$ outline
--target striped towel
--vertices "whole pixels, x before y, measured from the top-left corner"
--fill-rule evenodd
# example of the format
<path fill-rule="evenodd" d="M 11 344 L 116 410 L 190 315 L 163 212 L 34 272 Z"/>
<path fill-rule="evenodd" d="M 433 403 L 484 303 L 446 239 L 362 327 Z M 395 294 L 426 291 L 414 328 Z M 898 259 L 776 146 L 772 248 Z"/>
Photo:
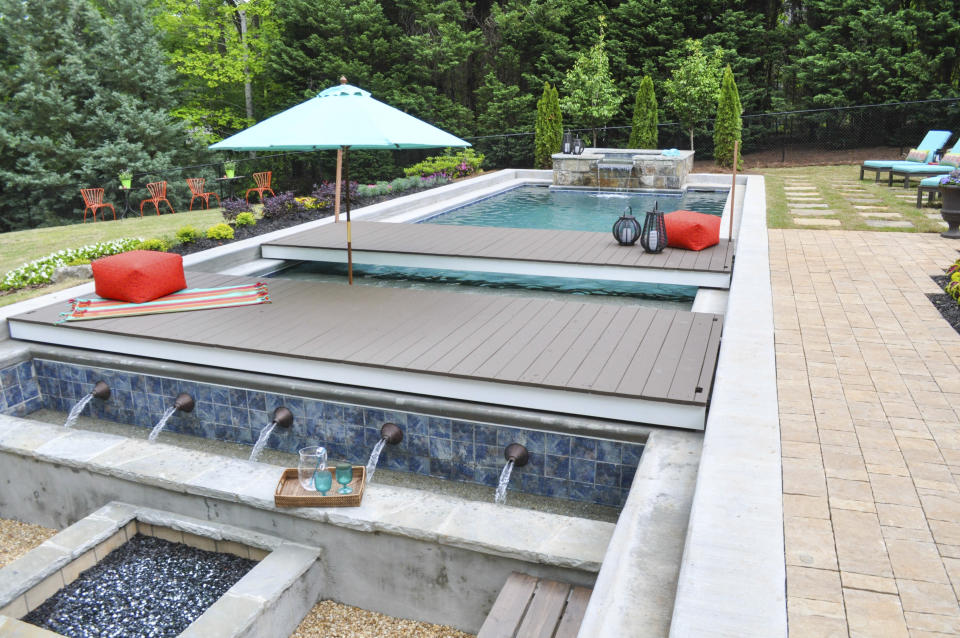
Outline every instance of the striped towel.
<path fill-rule="evenodd" d="M 69 300 L 72 306 L 69 312 L 60 313 L 58 324 L 68 321 L 74 321 L 121 317 L 240 306 L 270 303 L 266 284 L 258 282 L 254 284 L 211 288 L 188 288 L 159 298 L 149 302 L 133 303 L 107 299 L 75 299 Z"/>

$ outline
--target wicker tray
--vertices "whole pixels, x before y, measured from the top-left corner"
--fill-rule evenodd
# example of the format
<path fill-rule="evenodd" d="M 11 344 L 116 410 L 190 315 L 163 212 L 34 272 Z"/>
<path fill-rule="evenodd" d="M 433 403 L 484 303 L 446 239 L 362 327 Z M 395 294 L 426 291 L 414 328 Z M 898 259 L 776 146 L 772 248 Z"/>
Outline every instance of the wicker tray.
<path fill-rule="evenodd" d="M 353 480 L 347 485 L 353 489 L 353 494 L 342 495 L 335 493 L 340 486 L 335 479 L 335 467 L 329 467 L 325 470 L 334 475 L 331 489 L 326 496 L 314 491 L 307 491 L 299 484 L 297 468 L 286 468 L 279 481 L 275 493 L 275 505 L 279 507 L 346 507 L 359 506 L 362 500 L 366 477 L 366 471 L 364 466 L 353 466 Z"/>

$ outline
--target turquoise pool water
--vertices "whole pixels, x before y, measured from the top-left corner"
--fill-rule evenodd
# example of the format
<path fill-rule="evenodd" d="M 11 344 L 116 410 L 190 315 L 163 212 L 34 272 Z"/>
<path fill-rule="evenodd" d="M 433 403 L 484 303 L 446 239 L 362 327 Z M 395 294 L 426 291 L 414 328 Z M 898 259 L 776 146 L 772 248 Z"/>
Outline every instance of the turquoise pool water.
<path fill-rule="evenodd" d="M 689 191 L 683 195 L 660 193 L 640 193 L 558 190 L 535 186 L 524 186 L 439 214 L 420 223 L 593 231 L 598 232 L 610 232 L 614 223 L 628 205 L 632 207 L 633 213 L 641 223 L 647 211 L 653 209 L 655 202 L 663 212 L 685 209 L 721 216 L 728 192 Z"/>
<path fill-rule="evenodd" d="M 488 294 L 534 296 L 569 300 L 573 295 L 580 300 L 600 303 L 633 304 L 680 310 L 690 310 L 697 291 L 696 287 L 601 280 L 574 279 L 479 272 L 467 272 L 430 269 L 354 264 L 354 284 L 434 290 L 444 290 Z M 273 277 L 346 284 L 346 265 L 326 262 L 301 262 L 268 275 Z"/>

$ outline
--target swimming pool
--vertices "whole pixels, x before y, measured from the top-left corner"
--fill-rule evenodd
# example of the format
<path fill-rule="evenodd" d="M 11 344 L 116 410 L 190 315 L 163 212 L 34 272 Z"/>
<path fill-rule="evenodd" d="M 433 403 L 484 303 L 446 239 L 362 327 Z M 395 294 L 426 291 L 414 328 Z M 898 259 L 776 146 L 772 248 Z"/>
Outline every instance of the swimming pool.
<path fill-rule="evenodd" d="M 641 222 L 646 212 L 656 205 L 663 212 L 686 209 L 718 216 L 722 214 L 727 195 L 727 191 L 688 191 L 684 194 L 588 191 L 552 189 L 540 186 L 522 186 L 425 219 L 421 223 L 587 231 L 610 232 L 614 223 L 628 205 Z"/>

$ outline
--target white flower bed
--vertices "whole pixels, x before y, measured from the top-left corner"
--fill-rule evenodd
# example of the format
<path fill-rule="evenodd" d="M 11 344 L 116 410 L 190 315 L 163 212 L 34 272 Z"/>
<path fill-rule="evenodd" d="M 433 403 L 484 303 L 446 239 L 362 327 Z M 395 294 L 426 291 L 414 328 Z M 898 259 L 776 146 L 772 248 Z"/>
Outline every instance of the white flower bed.
<path fill-rule="evenodd" d="M 91 260 L 101 257 L 120 253 L 136 249 L 142 241 L 140 238 L 125 238 L 83 246 L 78 248 L 61 250 L 36 260 L 27 263 L 14 270 L 9 271 L 0 282 L 0 290 L 12 290 L 34 285 L 39 285 L 49 283 L 56 268 L 68 265 L 71 262 L 79 260 Z"/>

